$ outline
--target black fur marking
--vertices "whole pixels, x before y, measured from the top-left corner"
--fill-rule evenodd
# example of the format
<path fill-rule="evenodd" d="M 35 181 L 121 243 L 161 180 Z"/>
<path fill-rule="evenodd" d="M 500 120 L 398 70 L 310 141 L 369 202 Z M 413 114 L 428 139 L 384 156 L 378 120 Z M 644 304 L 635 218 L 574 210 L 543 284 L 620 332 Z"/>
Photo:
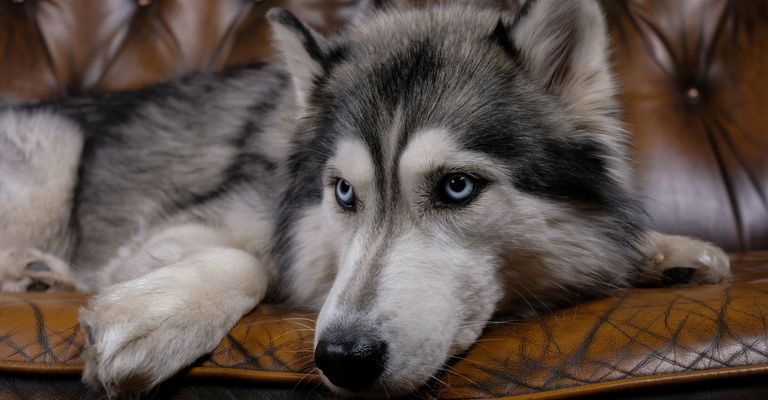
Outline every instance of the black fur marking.
<path fill-rule="evenodd" d="M 437 73 L 442 67 L 442 62 L 433 43 L 424 39 L 380 62 L 353 81 L 343 82 L 329 82 L 331 75 L 327 74 L 316 79 L 315 88 L 310 97 L 310 102 L 318 111 L 315 115 L 322 116 L 311 119 L 318 128 L 316 132 L 316 141 L 308 147 L 315 153 L 324 149 L 330 149 L 340 135 L 356 135 L 368 148 L 375 167 L 375 179 L 380 182 L 388 179 L 385 173 L 384 150 L 382 140 L 393 127 L 394 118 L 398 109 L 403 110 L 404 124 L 399 132 L 398 147 L 395 157 L 403 150 L 411 132 L 427 120 L 434 104 L 426 100 L 424 94 L 440 87 L 437 81 Z M 355 128 L 351 131 L 339 126 L 339 124 Z M 397 185 L 383 184 L 378 187 L 397 187 Z"/>
<path fill-rule="evenodd" d="M 602 214 L 608 218 L 607 236 L 627 252 L 627 259 L 637 267 L 643 266 L 643 256 L 637 248 L 644 225 L 644 215 L 637 200 L 609 175 L 606 163 L 607 150 L 599 142 L 583 139 L 570 141 L 562 140 L 543 140 L 544 145 L 531 159 L 521 165 L 514 183 L 517 188 L 527 193 L 568 205 L 581 213 L 592 214 Z"/>
<path fill-rule="evenodd" d="M 269 120 L 263 117 L 269 115 L 289 83 L 286 74 L 264 64 L 254 64 L 230 69 L 221 74 L 195 74 L 170 83 L 156 85 L 142 89 L 117 93 L 85 95 L 26 106 L 27 110 L 41 109 L 67 116 L 78 124 L 84 138 L 84 145 L 78 172 L 78 181 L 74 191 L 69 224 L 72 235 L 73 258 L 79 265 L 98 266 L 102 262 L 97 259 L 80 259 L 93 253 L 81 249 L 94 245 L 92 222 L 119 227 L 104 237 L 105 243 L 122 235 L 131 235 L 133 221 L 125 214 L 94 214 L 93 210 L 111 207 L 122 211 L 123 194 L 137 193 L 132 188 L 146 188 L 146 193 L 132 198 L 146 198 L 153 205 L 148 218 L 162 219 L 189 208 L 218 198 L 245 184 L 268 185 L 269 179 L 252 182 L 252 176 L 268 177 L 275 168 L 268 154 L 261 154 L 255 141 Z M 253 96 L 251 100 L 236 102 L 240 115 L 253 115 L 243 121 L 241 129 L 227 127 L 212 135 L 199 134 L 202 124 L 211 124 L 203 115 L 221 115 L 226 113 L 217 99 L 236 99 L 227 96 L 231 88 Z M 195 180 L 194 161 L 181 149 L 188 143 L 194 154 L 204 154 L 209 146 L 219 151 L 230 148 L 235 155 L 199 171 L 208 178 Z M 247 89 L 232 86 L 254 81 L 260 84 Z M 165 168 L 173 169 L 174 173 L 157 173 Z M 197 115 L 189 110 L 205 110 Z"/>
<path fill-rule="evenodd" d="M 339 44 L 330 48 L 325 57 L 321 65 L 325 74 L 330 74 L 335 66 L 349 59 L 349 47 L 345 44 Z"/>
<path fill-rule="evenodd" d="M 500 46 L 518 65 L 522 65 L 520 52 L 511 39 L 511 34 L 509 30 L 501 17 L 499 17 L 498 21 L 489 38 L 492 42 Z"/>
<path fill-rule="evenodd" d="M 643 219 L 638 202 L 617 182 L 609 175 L 606 163 L 608 151 L 600 142 L 582 138 L 575 138 L 576 134 L 557 136 L 545 131 L 520 131 L 525 128 L 510 123 L 506 125 L 510 131 L 486 131 L 468 140 L 470 148 L 484 152 L 504 161 L 510 169 L 510 180 L 518 190 L 548 200 L 568 205 L 582 212 L 610 215 L 617 233 L 614 239 L 625 244 L 634 242 L 638 236 Z M 496 127 L 504 126 L 504 123 L 496 123 Z"/>
<path fill-rule="evenodd" d="M 517 14 L 510 28 L 511 31 L 514 31 L 522 20 L 524 20 L 528 15 L 533 6 L 537 0 L 529 0 L 525 1 L 523 5 Z"/>
<path fill-rule="evenodd" d="M 201 82 L 198 86 L 198 95 L 205 95 L 215 89 L 215 83 L 199 79 L 200 74 L 183 77 L 176 81 L 158 84 L 136 90 L 104 93 L 85 93 L 81 95 L 30 105 L 26 109 L 51 109 L 72 118 L 78 124 L 84 135 L 84 141 L 78 173 L 77 183 L 74 191 L 69 224 L 74 236 L 74 247 L 77 248 L 80 235 L 82 230 L 77 219 L 83 188 L 81 184 L 85 173 L 84 166 L 90 164 L 94 157 L 95 149 L 107 145 L 119 145 L 125 141 L 122 135 L 116 131 L 135 117 L 138 110 L 147 104 L 163 102 L 167 99 L 184 98 L 185 94 L 180 90 L 194 81 Z M 222 78 L 231 78 L 246 71 L 261 70 L 267 64 L 257 63 L 229 69 L 219 74 Z"/>
<path fill-rule="evenodd" d="M 487 97 L 495 99 L 474 112 L 474 117 L 460 130 L 463 142 L 469 148 L 492 156 L 507 165 L 510 181 L 518 190 L 540 198 L 566 205 L 580 213 L 604 216 L 606 235 L 627 251 L 628 260 L 641 267 L 643 257 L 636 248 L 644 226 L 645 217 L 637 200 L 618 182 L 609 174 L 607 160 L 610 155 L 609 150 L 601 143 L 592 139 L 577 126 L 570 124 L 566 113 L 545 94 L 519 89 L 526 87 L 521 83 L 525 75 L 512 73 L 510 82 L 502 82 L 489 90 Z"/>
<path fill-rule="evenodd" d="M 253 177 L 260 176 L 264 173 L 272 173 L 277 169 L 276 165 L 261 155 L 253 151 L 253 143 L 258 137 L 262 127 L 255 119 L 248 119 L 236 136 L 231 139 L 232 147 L 238 150 L 237 155 L 224 173 L 224 178 L 218 187 L 208 192 L 194 196 L 182 202 L 166 207 L 169 211 L 174 210 L 184 211 L 190 207 L 206 203 L 224 196 L 240 185 L 252 184 Z M 252 115 L 262 116 L 267 115 L 275 107 L 275 103 L 254 103 L 250 108 Z M 275 91 L 274 95 L 279 97 L 279 91 Z M 278 90 L 286 90 L 284 86 Z"/>
<path fill-rule="evenodd" d="M 604 206 L 610 203 L 610 195 L 616 190 L 615 185 L 608 176 L 601 146 L 595 142 L 587 140 L 579 140 L 567 141 L 547 138 L 542 141 L 542 146 L 522 167 L 518 172 L 515 183 L 518 188 L 528 193 L 555 200 L 574 202 Z"/>
<path fill-rule="evenodd" d="M 73 248 L 78 248 L 82 230 L 78 218 L 83 188 L 82 184 L 85 173 L 85 165 L 89 164 L 92 159 L 96 148 L 107 143 L 118 144 L 122 142 L 121 137 L 114 132 L 114 128 L 123 125 L 131 119 L 138 108 L 145 103 L 175 96 L 177 84 L 172 83 L 167 83 L 132 91 L 105 93 L 86 93 L 82 95 L 25 105 L 22 109 L 33 111 L 38 110 L 52 110 L 60 113 L 70 118 L 78 124 L 83 134 L 83 147 L 77 173 L 77 182 L 74 189 L 69 224 L 69 228 L 73 235 Z"/>
<path fill-rule="evenodd" d="M 274 8 L 267 13 L 267 17 L 271 22 L 280 24 L 295 33 L 301 41 L 304 48 L 308 55 L 316 62 L 321 65 L 322 69 L 327 73 L 336 65 L 346 59 L 347 53 L 347 48 L 341 45 L 330 48 L 326 48 L 327 45 L 320 36 L 315 34 L 291 12 L 287 10 L 279 8 Z"/>
<path fill-rule="evenodd" d="M 441 72 L 445 66 L 436 44 L 428 38 L 422 38 L 407 48 L 381 63 L 378 67 L 371 71 L 370 79 L 377 83 L 376 90 L 385 101 L 392 118 L 399 107 L 401 111 L 402 124 L 399 132 L 393 132 L 397 137 L 396 147 L 393 154 L 394 164 L 391 171 L 399 170 L 400 157 L 413 133 L 422 127 L 429 125 L 431 120 L 439 119 L 434 109 L 435 101 L 439 101 L 441 85 L 439 78 Z M 392 176 L 395 181 L 388 185 L 391 189 L 388 201 L 389 205 L 394 205 L 400 195 L 397 173 Z M 385 122 L 388 124 L 382 129 L 391 129 L 391 122 Z"/>
<path fill-rule="evenodd" d="M 396 9 L 403 8 L 408 5 L 399 0 L 371 0 L 371 5 L 373 9 L 383 11 L 387 11 L 391 9 Z"/>
<path fill-rule="evenodd" d="M 311 31 L 290 11 L 280 8 L 272 8 L 267 14 L 267 18 L 274 23 L 278 23 L 289 29 L 298 35 L 305 49 L 310 57 L 319 63 L 323 63 L 325 59 L 325 51 L 320 47 Z"/>
<path fill-rule="evenodd" d="M 389 175 L 383 169 L 384 163 L 374 164 L 381 167 L 376 173 L 381 177 L 380 182 L 385 182 L 380 185 L 382 199 L 381 204 L 388 204 L 392 208 L 399 197 L 398 175 L 392 171 L 399 171 L 399 159 L 413 133 L 421 127 L 429 124 L 430 119 L 435 118 L 434 102 L 439 96 L 438 92 L 441 84 L 438 80 L 444 65 L 436 44 L 428 38 L 422 38 L 384 61 L 375 67 L 367 78 L 375 83 L 374 96 L 370 101 L 371 105 L 385 104 L 386 115 L 390 118 L 379 121 L 380 126 L 375 130 L 364 132 L 367 143 L 378 142 L 392 129 L 395 115 L 399 108 L 403 124 L 399 127 L 400 131 L 389 133 L 397 136 L 396 147 L 392 155 L 394 162 Z M 390 189 L 388 197 L 385 192 L 385 186 Z M 387 210 L 381 209 L 382 214 Z M 377 154 L 376 157 L 384 157 Z"/>

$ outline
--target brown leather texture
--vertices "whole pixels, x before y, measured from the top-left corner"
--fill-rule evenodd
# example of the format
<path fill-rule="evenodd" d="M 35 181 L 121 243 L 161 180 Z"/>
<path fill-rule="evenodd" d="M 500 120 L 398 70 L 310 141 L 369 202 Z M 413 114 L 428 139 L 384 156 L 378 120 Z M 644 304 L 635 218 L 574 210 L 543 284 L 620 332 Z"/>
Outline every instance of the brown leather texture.
<path fill-rule="evenodd" d="M 768 376 L 768 252 L 754 252 L 733 257 L 735 279 L 730 284 L 686 287 L 616 290 L 611 297 L 591 301 L 526 320 L 493 322 L 468 353 L 454 358 L 420 395 L 427 399 L 499 398 L 535 395 L 546 399 L 610 393 L 673 383 L 696 383 L 727 378 Z M 266 384 L 281 384 L 285 389 L 308 393 L 320 383 L 312 365 L 312 331 L 315 315 L 271 306 L 261 306 L 241 320 L 212 354 L 201 359 L 181 377 L 189 383 L 224 378 L 258 388 Z M 14 377 L 37 374 L 62 378 L 76 378 L 82 367 L 79 357 L 83 344 L 83 336 L 77 325 L 77 310 L 86 297 L 78 294 L 0 293 L 0 374 Z M 0 395 L 7 382 L 0 378 Z"/>
<path fill-rule="evenodd" d="M 743 254 L 734 257 L 735 281 L 725 285 L 662 289 L 634 289 L 528 320 L 493 324 L 469 353 L 453 360 L 420 396 L 426 398 L 565 398 L 658 390 L 692 390 L 719 382 L 731 389 L 746 382 L 762 382 L 768 374 L 768 251 L 768 230 L 768 0 L 603 0 L 610 26 L 616 66 L 629 130 L 633 138 L 641 193 L 656 226 L 662 231 L 700 236 Z M 321 31 L 328 31 L 348 20 L 357 3 L 352 0 L 0 0 L 0 94 L 31 100 L 82 93 L 130 89 L 200 71 L 220 70 L 228 66 L 263 60 L 273 56 L 264 15 L 271 6 L 284 6 Z M 206 357 L 170 385 L 183 388 L 163 398 L 298 398 L 326 396 L 310 363 L 313 314 L 262 305 L 243 319 L 210 357 Z M 104 398 L 78 383 L 82 339 L 75 317 L 85 297 L 74 294 L 0 294 L 0 398 Z"/>
<path fill-rule="evenodd" d="M 731 250 L 767 249 L 768 244 L 768 106 L 765 93 L 768 89 L 768 0 L 739 0 L 727 1 L 705 0 L 623 1 L 607 0 L 603 2 L 613 34 L 614 58 L 626 111 L 626 120 L 634 142 L 638 175 L 647 207 L 656 227 L 661 231 L 698 236 L 720 244 Z"/>
<path fill-rule="evenodd" d="M 273 6 L 289 7 L 301 19 L 323 31 L 338 25 L 354 10 L 355 2 L 344 0 L 295 0 L 291 1 L 263 0 L 93 0 L 0 0 L 0 93 L 28 99 L 38 99 L 96 91 L 106 91 L 136 88 L 171 79 L 193 72 L 219 70 L 228 66 L 263 60 L 273 55 L 268 26 L 263 15 Z"/>

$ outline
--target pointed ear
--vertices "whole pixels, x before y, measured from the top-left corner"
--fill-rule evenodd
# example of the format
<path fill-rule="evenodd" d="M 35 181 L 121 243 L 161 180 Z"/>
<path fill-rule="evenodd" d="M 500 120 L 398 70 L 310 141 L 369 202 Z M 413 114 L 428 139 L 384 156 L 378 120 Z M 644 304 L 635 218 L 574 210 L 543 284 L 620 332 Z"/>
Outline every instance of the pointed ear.
<path fill-rule="evenodd" d="M 587 116 L 613 111 L 615 88 L 609 64 L 609 49 L 607 29 L 603 15 L 597 3 L 592 0 L 528 0 L 521 8 L 510 29 L 513 42 L 526 68 L 539 85 L 559 97 L 577 114 Z"/>
<path fill-rule="evenodd" d="M 289 11 L 281 8 L 274 8 L 269 10 L 266 16 L 272 28 L 274 40 L 277 48 L 281 54 L 289 73 L 291 74 L 299 106 L 304 109 L 315 78 L 321 74 L 328 58 L 329 46 L 324 37 L 302 22 Z"/>

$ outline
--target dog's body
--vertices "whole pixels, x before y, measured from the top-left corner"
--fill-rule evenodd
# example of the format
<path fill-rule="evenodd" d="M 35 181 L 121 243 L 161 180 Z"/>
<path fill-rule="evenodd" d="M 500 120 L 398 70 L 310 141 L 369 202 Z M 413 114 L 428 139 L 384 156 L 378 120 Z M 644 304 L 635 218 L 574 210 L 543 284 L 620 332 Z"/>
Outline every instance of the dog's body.
<path fill-rule="evenodd" d="M 530 296 L 543 306 L 573 301 L 573 293 L 592 295 L 613 287 L 659 283 L 665 269 L 690 268 L 694 282 L 717 282 L 728 276 L 728 260 L 719 249 L 696 240 L 650 232 L 634 194 L 623 129 L 616 113 L 615 89 L 607 63 L 607 38 L 598 7 L 591 2 L 528 2 L 517 15 L 453 6 L 379 13 L 328 41 L 282 10 L 269 13 L 284 63 L 243 67 L 217 75 L 201 75 L 135 92 L 20 106 L 0 111 L 0 281 L 3 290 L 77 289 L 99 293 L 80 316 L 88 335 L 85 379 L 114 394 L 145 391 L 212 349 L 241 316 L 265 299 L 321 307 L 316 336 L 316 361 L 329 385 L 337 391 L 402 393 L 418 388 L 453 354 L 469 348 L 494 312 L 524 314 L 531 311 Z"/>

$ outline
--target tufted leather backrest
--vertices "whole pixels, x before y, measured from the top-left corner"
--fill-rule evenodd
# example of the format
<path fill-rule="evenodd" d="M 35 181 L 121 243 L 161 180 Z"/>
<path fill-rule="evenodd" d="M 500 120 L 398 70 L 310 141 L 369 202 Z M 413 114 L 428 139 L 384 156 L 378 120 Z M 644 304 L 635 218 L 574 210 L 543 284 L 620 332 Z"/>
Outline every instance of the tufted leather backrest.
<path fill-rule="evenodd" d="M 719 0 L 615 1 L 605 0 L 603 4 L 612 26 L 617 70 L 622 84 L 627 121 L 636 146 L 635 156 L 646 202 L 655 224 L 663 231 L 697 235 L 733 249 L 768 249 L 768 0 Z"/>
<path fill-rule="evenodd" d="M 76 93 L 137 88 L 152 83 L 171 79 L 195 71 L 219 70 L 227 66 L 262 60 L 272 55 L 269 32 L 264 16 L 269 7 L 280 6 L 291 8 L 303 19 L 316 26 L 337 26 L 345 11 L 353 6 L 351 2 L 341 0 L 333 1 L 181 0 L 0 0 L 0 92 L 28 99 L 44 98 Z"/>
<path fill-rule="evenodd" d="M 662 231 L 700 236 L 733 250 L 768 249 L 768 70 L 768 0 L 604 0 L 603 5 L 611 26 L 617 72 L 622 86 L 628 126 L 634 137 L 639 184 L 655 226 Z M 272 57 L 267 25 L 262 14 L 275 5 L 291 9 L 301 18 L 322 31 L 338 25 L 351 16 L 357 4 L 349 0 L 0 0 L 0 94 L 35 99 L 87 92 L 136 88 L 196 71 L 219 70 L 226 67 Z"/>

